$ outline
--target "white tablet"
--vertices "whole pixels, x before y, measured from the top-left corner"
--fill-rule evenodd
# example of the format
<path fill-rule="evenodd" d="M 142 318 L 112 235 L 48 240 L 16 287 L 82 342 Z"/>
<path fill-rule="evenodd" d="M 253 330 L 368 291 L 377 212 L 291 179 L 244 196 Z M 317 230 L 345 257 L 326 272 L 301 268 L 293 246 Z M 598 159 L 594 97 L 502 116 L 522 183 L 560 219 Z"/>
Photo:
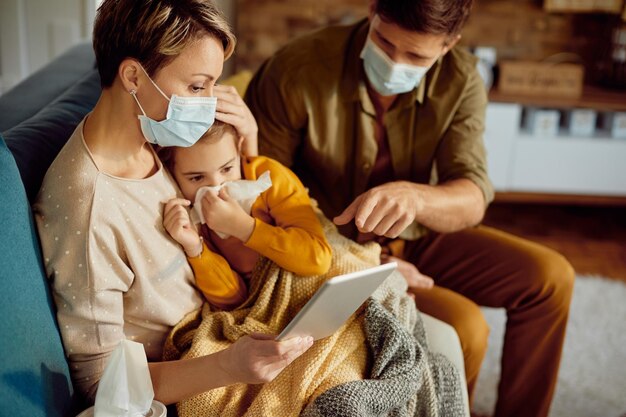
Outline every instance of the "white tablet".
<path fill-rule="evenodd" d="M 316 340 L 329 336 L 342 326 L 345 322 L 397 267 L 397 263 L 394 262 L 343 275 L 332 278 L 324 283 L 293 319 L 277 337 L 276 340 L 283 340 L 299 336 L 311 336 Z"/>

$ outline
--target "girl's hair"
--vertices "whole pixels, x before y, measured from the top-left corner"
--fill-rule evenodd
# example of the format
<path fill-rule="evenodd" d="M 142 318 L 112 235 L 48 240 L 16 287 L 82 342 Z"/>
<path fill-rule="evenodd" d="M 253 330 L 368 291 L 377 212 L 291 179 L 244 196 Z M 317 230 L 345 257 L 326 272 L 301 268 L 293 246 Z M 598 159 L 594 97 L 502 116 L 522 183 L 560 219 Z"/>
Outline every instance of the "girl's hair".
<path fill-rule="evenodd" d="M 198 140 L 198 143 L 207 142 L 209 143 L 218 141 L 228 135 L 232 136 L 236 142 L 238 138 L 236 129 L 232 125 L 216 120 L 206 133 Z M 160 147 L 156 146 L 156 151 L 163 165 L 172 173 L 175 163 L 175 154 L 178 147 Z"/>
<path fill-rule="evenodd" d="M 377 0 L 375 8 L 375 12 L 385 20 L 390 21 L 405 29 L 422 33 L 438 35 L 448 35 L 453 36 L 459 34 L 469 16 L 473 4 L 473 0 Z"/>
<path fill-rule="evenodd" d="M 181 53 L 186 46 L 202 36 L 212 36 L 222 43 L 226 60 L 232 54 L 236 43 L 236 39 L 224 17 L 210 0 L 104 0 L 98 9 L 93 32 L 93 44 L 102 87 L 106 88 L 112 85 L 118 72 L 119 66 L 125 58 L 134 58 L 140 62 L 150 77 Z"/>

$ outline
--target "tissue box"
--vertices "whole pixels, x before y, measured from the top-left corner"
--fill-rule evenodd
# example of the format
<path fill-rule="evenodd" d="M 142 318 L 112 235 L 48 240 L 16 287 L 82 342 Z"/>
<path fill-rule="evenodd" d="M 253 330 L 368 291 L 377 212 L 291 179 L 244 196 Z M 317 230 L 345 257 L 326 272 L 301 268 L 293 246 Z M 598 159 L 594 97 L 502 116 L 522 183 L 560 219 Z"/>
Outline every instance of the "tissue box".
<path fill-rule="evenodd" d="M 147 416 L 154 417 L 167 417 L 167 409 L 165 405 L 158 401 L 153 400 L 153 402 L 149 412 L 148 412 Z M 94 413 L 95 407 L 93 406 L 83 411 L 76 417 L 94 417 Z"/>
<path fill-rule="evenodd" d="M 596 111 L 588 109 L 573 109 L 565 113 L 565 125 L 567 128 L 570 135 L 575 136 L 593 136 L 595 131 L 597 116 Z"/>
<path fill-rule="evenodd" d="M 560 121 L 560 111 L 551 109 L 549 110 L 542 109 L 528 108 L 526 111 L 526 128 L 533 136 L 540 137 L 555 137 L 558 133 Z"/>
<path fill-rule="evenodd" d="M 604 129 L 610 132 L 610 134 L 613 138 L 626 139 L 626 112 L 616 112 L 605 114 L 604 121 Z"/>

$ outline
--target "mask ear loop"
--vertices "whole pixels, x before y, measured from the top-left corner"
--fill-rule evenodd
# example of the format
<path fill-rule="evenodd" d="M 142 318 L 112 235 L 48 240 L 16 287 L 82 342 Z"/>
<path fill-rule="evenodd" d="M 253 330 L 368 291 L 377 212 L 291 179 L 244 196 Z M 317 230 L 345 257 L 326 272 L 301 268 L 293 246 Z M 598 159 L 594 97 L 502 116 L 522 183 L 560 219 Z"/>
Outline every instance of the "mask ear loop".
<path fill-rule="evenodd" d="M 132 89 L 134 90 L 130 90 L 130 94 L 135 100 L 143 114 L 143 115 L 147 117 L 147 115 L 145 112 L 138 99 L 136 96 L 136 90 Z"/>
<path fill-rule="evenodd" d="M 151 82 L 153 85 L 166 100 L 170 101 L 170 99 L 158 86 L 151 78 L 141 64 L 139 64 L 139 66 L 147 77 Z"/>

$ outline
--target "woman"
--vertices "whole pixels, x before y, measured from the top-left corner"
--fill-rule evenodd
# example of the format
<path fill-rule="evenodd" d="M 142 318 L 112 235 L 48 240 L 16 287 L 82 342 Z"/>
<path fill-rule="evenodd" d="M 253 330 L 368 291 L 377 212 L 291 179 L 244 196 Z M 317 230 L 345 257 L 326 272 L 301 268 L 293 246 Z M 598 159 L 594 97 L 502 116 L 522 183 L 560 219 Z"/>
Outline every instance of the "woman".
<path fill-rule="evenodd" d="M 191 360 L 159 362 L 163 342 L 170 329 L 188 313 L 200 307 L 202 298 L 194 286 L 193 274 L 182 251 L 162 227 L 163 202 L 180 195 L 175 183 L 160 163 L 149 142 L 164 145 L 179 145 L 183 140 L 192 142 L 208 129 L 215 118 L 234 125 L 250 150 L 256 146 L 256 123 L 240 98 L 229 89 L 215 85 L 225 60 L 233 51 L 235 39 L 223 18 L 209 0 L 105 0 L 99 9 L 94 28 L 93 41 L 103 92 L 93 111 L 83 120 L 49 169 L 34 207 L 46 265 L 57 307 L 58 321 L 75 386 L 84 396 L 93 401 L 99 380 L 111 352 L 123 338 L 144 343 L 156 399 L 168 404 L 214 388 L 237 383 L 257 383 L 269 381 L 313 343 L 309 339 L 275 342 L 270 335 L 252 335 L 241 339 L 223 352 Z"/>

